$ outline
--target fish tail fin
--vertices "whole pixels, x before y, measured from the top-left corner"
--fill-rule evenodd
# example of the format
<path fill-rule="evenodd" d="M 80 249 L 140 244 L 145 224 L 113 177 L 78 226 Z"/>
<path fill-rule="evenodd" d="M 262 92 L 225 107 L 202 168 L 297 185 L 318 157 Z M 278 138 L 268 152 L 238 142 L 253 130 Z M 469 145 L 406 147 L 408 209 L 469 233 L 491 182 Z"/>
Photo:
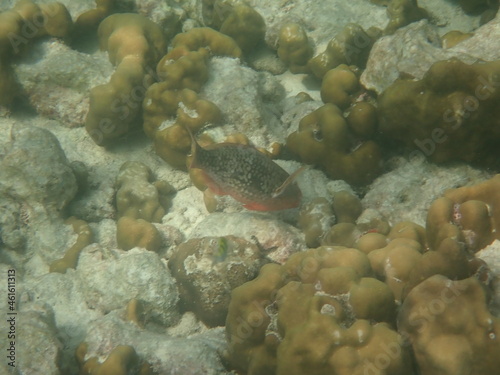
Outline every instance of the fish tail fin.
<path fill-rule="evenodd" d="M 182 125 L 189 135 L 191 140 L 191 154 L 192 160 L 189 166 L 189 168 L 196 168 L 198 151 L 200 147 L 193 134 L 191 130 L 187 125 L 183 124 Z"/>
<path fill-rule="evenodd" d="M 280 196 L 289 185 L 294 182 L 294 181 L 300 173 L 309 168 L 309 166 L 302 166 L 296 170 L 284 181 L 282 185 L 277 188 L 272 195 L 273 198 Z"/>

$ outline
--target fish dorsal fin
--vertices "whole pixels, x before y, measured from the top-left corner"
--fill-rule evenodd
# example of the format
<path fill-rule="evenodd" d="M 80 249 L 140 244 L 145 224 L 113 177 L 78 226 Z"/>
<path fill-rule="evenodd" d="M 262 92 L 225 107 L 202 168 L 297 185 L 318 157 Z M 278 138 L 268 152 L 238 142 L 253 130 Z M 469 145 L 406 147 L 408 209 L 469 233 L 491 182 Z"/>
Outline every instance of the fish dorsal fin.
<path fill-rule="evenodd" d="M 280 196 L 289 185 L 294 182 L 294 181 L 298 176 L 301 173 L 309 167 L 307 166 L 302 166 L 296 170 L 290 175 L 287 178 L 283 183 L 282 185 L 281 185 L 273 192 L 272 197 L 273 198 Z"/>

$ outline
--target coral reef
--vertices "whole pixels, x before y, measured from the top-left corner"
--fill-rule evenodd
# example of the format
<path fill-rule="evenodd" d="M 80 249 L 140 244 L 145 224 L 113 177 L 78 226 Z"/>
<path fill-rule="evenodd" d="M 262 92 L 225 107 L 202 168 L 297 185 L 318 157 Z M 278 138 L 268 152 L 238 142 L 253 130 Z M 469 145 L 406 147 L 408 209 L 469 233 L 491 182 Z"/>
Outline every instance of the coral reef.
<path fill-rule="evenodd" d="M 102 20 L 108 16 L 112 12 L 114 5 L 115 0 L 95 0 L 96 7 L 85 12 L 79 15 L 75 22 L 75 34 L 80 37 L 89 32 L 97 29 Z"/>
<path fill-rule="evenodd" d="M 153 224 L 143 219 L 137 219 L 123 215 L 117 222 L 117 244 L 120 249 L 129 250 L 135 247 L 140 247 L 152 251 L 158 251 L 162 244 L 162 239 L 160 233 Z"/>
<path fill-rule="evenodd" d="M 240 48 L 234 39 L 211 28 L 204 27 L 202 28 L 194 28 L 187 32 L 178 34 L 173 39 L 172 44 L 173 48 L 182 46 L 191 51 L 196 51 L 202 48 L 208 49 L 211 54 L 217 56 L 227 56 L 237 58 L 241 57 L 242 53 Z"/>
<path fill-rule="evenodd" d="M 67 250 L 65 254 L 62 258 L 51 263 L 50 268 L 50 272 L 57 272 L 64 273 L 69 268 L 76 268 L 77 263 L 79 255 L 81 251 L 85 247 L 92 243 L 92 233 L 90 228 L 88 224 L 84 221 L 73 217 L 68 218 L 65 223 L 72 225 L 73 229 L 78 236 L 76 242 Z"/>
<path fill-rule="evenodd" d="M 265 22 L 262 16 L 252 7 L 244 1 L 238 0 L 207 0 L 202 2 L 202 14 L 205 24 L 218 30 L 222 33 L 229 36 L 234 39 L 243 52 L 248 53 L 252 52 L 264 39 L 266 28 Z"/>
<path fill-rule="evenodd" d="M 450 48 L 443 48 L 440 28 L 426 20 L 418 21 L 398 30 L 392 35 L 384 36 L 376 41 L 370 53 L 370 58 L 361 77 L 361 83 L 368 89 L 373 90 L 380 94 L 399 77 L 413 77 L 420 80 L 434 63 L 455 57 L 465 63 L 472 64 L 479 60 L 488 61 L 495 61 L 500 59 L 500 15 L 493 20 L 478 28 L 474 28 L 474 35 Z M 452 30 L 461 29 L 462 22 Z"/>
<path fill-rule="evenodd" d="M 358 71 L 356 68 L 348 66 L 344 64 L 341 64 L 330 70 L 328 70 L 322 80 L 321 89 L 321 98 L 324 103 L 331 103 L 343 110 L 349 107 L 354 102 L 355 96 L 360 90 L 359 79 L 357 75 Z"/>
<path fill-rule="evenodd" d="M 424 9 L 419 7 L 416 0 L 391 0 L 387 7 L 387 11 L 389 18 L 389 22 L 384 30 L 384 34 L 392 34 L 398 29 L 409 24 L 422 19 L 428 17 L 427 13 Z"/>
<path fill-rule="evenodd" d="M 370 35 L 362 27 L 356 24 L 348 24 L 341 33 L 332 39 L 329 43 L 325 51 L 309 60 L 308 66 L 317 78 L 323 78 L 327 71 L 336 67 L 341 64 L 354 65 L 364 69 L 371 48 L 377 36 L 376 30 L 370 31 Z"/>
<path fill-rule="evenodd" d="M 0 106 L 10 106 L 13 100 L 17 95 L 19 89 L 10 64 L 14 56 L 18 55 L 31 45 L 33 40 L 46 35 L 63 38 L 68 36 L 73 25 L 71 17 L 68 11 L 64 5 L 60 3 L 54 2 L 38 5 L 28 0 L 19 0 L 14 7 L 9 10 L 0 13 L 0 50 Z"/>
<path fill-rule="evenodd" d="M 500 174 L 482 183 L 472 186 L 449 190 L 445 193 L 443 197 L 435 201 L 429 208 L 427 219 L 427 233 L 429 244 L 433 247 L 438 247 L 443 240 L 453 234 L 450 228 L 450 223 L 461 233 L 460 239 L 464 241 L 469 251 L 475 252 L 484 248 L 496 239 L 500 239 L 500 213 L 499 209 L 500 189 Z"/>
<path fill-rule="evenodd" d="M 3 316 L 15 307 L 16 372 L 27 374 L 98 374 L 283 375 L 287 374 L 398 375 L 489 375 L 498 372 L 500 294 L 499 179 L 498 130 L 497 111 L 500 50 L 500 14 L 494 18 L 498 0 L 352 0 L 348 1 L 142 0 L 58 0 L 0 0 L 0 273 L 8 275 L 10 304 L 0 304 Z M 255 146 L 288 174 L 300 170 L 295 181 L 303 196 L 297 209 L 274 212 L 247 212 L 229 195 L 214 201 L 203 172 L 214 167 L 209 161 L 203 170 L 189 167 L 197 165 L 189 130 L 203 149 Z M 237 163 L 232 169 L 245 186 L 249 179 Z M 11 364 L 1 362 L 0 373 L 12 373 Z M 273 183 L 266 173 L 258 189 Z"/>
<path fill-rule="evenodd" d="M 288 137 L 286 145 L 292 153 L 297 154 L 303 162 L 317 165 L 324 169 L 328 176 L 335 179 L 342 179 L 354 185 L 361 185 L 371 182 L 381 171 L 381 153 L 377 144 L 372 139 L 359 144 L 352 141 L 353 133 L 343 116 L 341 110 L 337 107 L 328 103 L 307 115 L 300 121 L 298 130 L 294 132 Z"/>
<path fill-rule="evenodd" d="M 98 358 L 92 357 L 85 360 L 85 355 L 87 351 L 87 344 L 83 343 L 77 348 L 76 355 L 77 359 L 81 367 L 80 375 L 89 375 L 93 374 L 98 375 L 124 375 L 134 373 L 145 375 L 153 374 L 149 364 L 142 362 L 138 356 L 134 348 L 128 345 L 121 345 L 117 346 L 112 350 L 104 361 L 100 362 Z"/>
<path fill-rule="evenodd" d="M 304 28 L 300 24 L 294 23 L 290 23 L 282 26 L 279 33 L 278 46 L 277 53 L 279 57 L 289 68 L 292 73 L 300 73 L 307 72 L 307 62 L 312 57 L 313 51 Z"/>
<path fill-rule="evenodd" d="M 138 128 L 140 123 L 141 105 L 146 90 L 152 84 L 151 69 L 162 56 L 166 48 L 164 36 L 160 27 L 145 17 L 135 14 L 116 14 L 108 17 L 100 23 L 98 30 L 100 49 L 108 52 L 109 60 L 116 68 L 108 83 L 94 87 L 90 93 L 90 106 L 85 123 L 86 131 L 98 145 L 108 145 L 134 128 Z"/>
<path fill-rule="evenodd" d="M 383 347 L 395 345 L 401 347 L 402 337 L 386 323 L 394 320 L 396 310 L 392 294 L 387 286 L 370 276 L 371 268 L 366 255 L 356 249 L 323 247 L 293 255 L 282 267 L 274 264 L 264 266 L 256 279 L 237 288 L 233 292 L 226 324 L 230 353 L 233 365 L 249 374 L 284 373 L 297 374 L 313 371 L 318 374 L 346 371 L 360 375 L 377 367 L 376 356 L 385 355 Z M 411 373 L 412 363 L 410 355 L 406 348 L 402 349 L 379 374 Z M 345 361 L 347 355 L 351 360 Z"/>
<path fill-rule="evenodd" d="M 487 374 L 494 373 L 498 368 L 500 360 L 497 354 L 500 350 L 500 342 L 498 335 L 500 328 L 500 320 L 489 313 L 486 307 L 486 297 L 483 287 L 476 278 L 472 278 L 456 281 L 451 280 L 443 276 L 436 275 L 423 282 L 412 291 L 404 301 L 398 321 L 401 332 L 411 341 L 414 352 L 422 374 L 428 375 Z"/>
<path fill-rule="evenodd" d="M 174 48 L 159 61 L 157 68 L 157 74 L 161 81 L 152 85 L 146 92 L 144 102 L 144 130 L 149 137 L 153 138 L 156 151 L 163 159 L 176 168 L 186 169 L 186 157 L 190 149 L 191 141 L 185 125 L 195 134 L 202 126 L 217 123 L 221 117 L 220 111 L 215 104 L 207 100 L 199 98 L 197 93 L 208 78 L 207 61 L 209 55 L 216 56 L 228 56 L 236 58 L 241 57 L 241 50 L 233 39 L 210 28 L 194 28 L 187 32 L 176 35 L 172 42 Z"/>
<path fill-rule="evenodd" d="M 144 106 L 144 129 L 147 135 L 153 138 L 155 149 L 159 156 L 175 168 L 186 169 L 186 158 L 191 148 L 191 139 L 185 128 L 187 126 L 192 132 L 196 132 L 205 125 L 217 123 L 221 116 L 219 108 L 213 103 L 207 100 L 201 99 L 195 91 L 185 88 L 178 90 L 171 90 L 168 82 L 161 82 L 153 84 L 147 91 Z"/>
<path fill-rule="evenodd" d="M 491 166 L 498 166 L 498 149 L 496 145 L 500 136 L 497 124 L 496 105 L 499 96 L 498 85 L 498 77 L 500 69 L 500 62 L 468 65 L 458 60 L 450 60 L 435 63 L 421 80 L 401 79 L 392 84 L 379 98 L 379 130 L 388 139 L 402 142 L 411 152 L 410 158 L 424 155 L 434 162 L 443 162 L 458 160 Z"/>
<path fill-rule="evenodd" d="M 125 216 L 136 219 L 142 219 L 151 222 L 160 222 L 170 204 L 171 195 L 174 191 L 172 187 L 167 183 L 163 181 L 153 181 L 153 177 L 151 169 L 145 165 L 139 162 L 130 161 L 123 164 L 116 179 L 116 199 L 117 213 L 119 217 Z"/>
<path fill-rule="evenodd" d="M 298 222 L 299 227 L 305 235 L 305 239 L 306 245 L 310 248 L 315 248 L 319 246 L 323 237 L 333 224 L 336 218 L 332 209 L 331 204 L 325 197 L 318 197 L 303 205 L 302 205 Z"/>

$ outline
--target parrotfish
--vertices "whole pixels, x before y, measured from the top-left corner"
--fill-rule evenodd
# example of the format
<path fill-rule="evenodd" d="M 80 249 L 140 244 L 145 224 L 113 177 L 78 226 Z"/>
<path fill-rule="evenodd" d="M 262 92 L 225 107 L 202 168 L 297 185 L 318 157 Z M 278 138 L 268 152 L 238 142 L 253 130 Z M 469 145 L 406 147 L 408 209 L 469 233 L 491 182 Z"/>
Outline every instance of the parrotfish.
<path fill-rule="evenodd" d="M 300 168 L 290 175 L 282 168 L 268 157 L 252 146 L 233 143 L 221 143 L 202 148 L 188 129 L 192 142 L 191 150 L 192 158 L 190 168 L 197 168 L 201 170 L 205 184 L 215 195 L 229 195 L 243 204 L 246 209 L 260 211 L 271 211 L 287 209 L 296 207 L 300 204 L 302 196 L 301 191 L 294 180 L 304 167 Z"/>

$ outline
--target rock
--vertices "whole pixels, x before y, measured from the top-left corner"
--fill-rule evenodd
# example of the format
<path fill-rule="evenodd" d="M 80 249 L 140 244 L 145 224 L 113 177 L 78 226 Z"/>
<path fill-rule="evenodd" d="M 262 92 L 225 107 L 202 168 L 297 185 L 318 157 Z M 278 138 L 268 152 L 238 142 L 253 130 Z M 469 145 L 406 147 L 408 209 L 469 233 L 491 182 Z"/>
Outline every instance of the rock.
<path fill-rule="evenodd" d="M 164 262 L 157 254 L 143 249 L 136 248 L 126 251 L 105 249 L 96 244 L 88 246 L 81 252 L 76 273 L 82 284 L 85 300 L 88 306 L 103 313 L 107 313 L 113 310 L 123 308 L 133 298 L 140 300 L 144 310 L 144 316 L 149 320 L 165 326 L 174 325 L 180 318 L 177 306 L 179 297 L 175 282 Z"/>
<path fill-rule="evenodd" d="M 114 347 L 121 345 L 129 345 L 133 347 L 141 359 L 149 363 L 157 374 L 210 375 L 229 375 L 222 363 L 221 355 L 227 346 L 223 328 L 212 329 L 199 334 L 194 334 L 187 338 L 177 338 L 169 337 L 161 333 L 140 329 L 135 325 L 123 321 L 114 314 L 108 314 L 107 316 L 92 323 L 84 340 L 88 345 L 87 356 L 105 359 Z"/>
<path fill-rule="evenodd" d="M 493 290 L 492 297 L 489 306 L 492 313 L 498 317 L 500 317 L 500 240 L 495 240 L 493 243 L 476 253 L 476 256 L 486 262 L 489 269 L 490 269 L 492 278 L 491 283 Z"/>
<path fill-rule="evenodd" d="M 15 317 L 17 322 L 16 349 L 16 355 L 18 362 L 16 365 L 17 373 L 29 375 L 43 374 L 50 375 L 57 375 L 61 374 L 59 367 L 59 358 L 63 346 L 59 340 L 52 310 L 49 306 L 43 303 L 39 304 L 25 304 Z"/>
<path fill-rule="evenodd" d="M 10 140 L 4 143 L 2 149 L 2 159 L 0 163 L 0 225 L 2 229 L 0 235 L 0 241 L 10 249 L 18 250 L 26 245 L 31 250 L 29 258 L 33 256 L 33 252 L 43 255 L 53 253 L 55 248 L 62 245 L 60 241 L 61 233 L 60 226 L 62 222 L 60 213 L 74 197 L 77 191 L 76 179 L 72 169 L 58 141 L 51 132 L 37 127 L 23 127 L 14 125 L 11 129 Z M 59 235 L 52 237 L 47 235 L 53 231 L 59 231 Z"/>
<path fill-rule="evenodd" d="M 448 189 L 478 182 L 488 178 L 488 174 L 472 168 L 466 165 L 450 167 L 439 167 L 424 160 L 412 163 L 399 158 L 395 169 L 379 177 L 373 182 L 369 191 L 362 200 L 363 209 L 375 209 L 393 224 L 402 221 L 410 221 L 425 226 L 427 211 L 431 203 Z"/>
<path fill-rule="evenodd" d="M 279 120 L 280 101 L 284 98 L 285 92 L 282 86 L 269 72 L 257 72 L 240 64 L 238 60 L 225 57 L 215 57 L 210 60 L 209 67 L 209 79 L 202 89 L 202 96 L 216 104 L 222 112 L 225 123 L 231 126 L 231 132 L 242 132 L 258 147 L 269 147 L 272 141 L 281 141 L 285 138 L 284 130 Z M 220 132 L 220 128 L 213 130 Z"/>
<path fill-rule="evenodd" d="M 31 105 L 38 113 L 49 118 L 61 121 L 64 126 L 71 127 L 83 126 L 89 106 L 89 100 L 88 93 L 90 88 L 106 82 L 112 72 L 112 66 L 107 60 L 107 56 L 101 53 L 90 55 L 76 51 L 72 49 L 59 40 L 52 39 L 44 41 L 37 42 L 30 51 L 27 57 L 23 58 L 19 63 L 14 65 L 14 70 Z"/>
<path fill-rule="evenodd" d="M 373 90 L 380 94 L 401 75 L 410 75 L 420 80 L 433 63 L 455 57 L 468 64 L 481 60 L 492 61 L 500 59 L 500 16 L 497 16 L 494 20 L 477 29 L 472 37 L 448 49 L 443 50 L 438 27 L 431 24 L 426 20 L 418 21 L 398 30 L 392 35 L 383 37 L 376 41 L 371 51 L 366 68 L 361 77 L 361 83 L 368 89 Z"/>
<path fill-rule="evenodd" d="M 76 362 L 74 358 L 74 352 L 77 346 L 83 339 L 87 330 L 89 322 L 103 315 L 95 309 L 89 309 L 85 300 L 82 290 L 82 284 L 76 277 L 75 270 L 68 270 L 65 274 L 57 273 L 48 273 L 35 278 L 28 279 L 20 289 L 20 300 L 28 304 L 38 303 L 42 300 L 45 305 L 50 307 L 52 318 L 54 320 L 58 335 L 61 339 L 63 344 L 63 348 L 60 353 L 61 357 L 60 363 L 62 364 L 61 369 L 66 371 L 66 373 L 76 373 Z"/>
<path fill-rule="evenodd" d="M 239 213 L 213 213 L 208 216 L 195 227 L 188 237 L 193 238 L 199 238 L 209 236 L 221 236 L 232 235 L 243 238 L 251 242 L 258 243 L 261 248 L 267 253 L 267 257 L 275 262 L 282 263 L 292 254 L 306 248 L 304 236 L 299 230 L 290 225 L 278 220 L 270 214 L 262 214 L 250 212 L 241 212 Z"/>

